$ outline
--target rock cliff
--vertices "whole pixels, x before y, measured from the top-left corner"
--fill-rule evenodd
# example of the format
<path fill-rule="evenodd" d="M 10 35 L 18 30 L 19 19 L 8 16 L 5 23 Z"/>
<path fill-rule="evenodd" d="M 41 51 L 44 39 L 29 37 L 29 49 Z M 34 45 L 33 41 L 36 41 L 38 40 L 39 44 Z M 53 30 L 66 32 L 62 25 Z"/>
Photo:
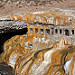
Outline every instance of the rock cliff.
<path fill-rule="evenodd" d="M 70 75 L 74 75 L 75 71 L 74 69 L 75 67 L 74 65 L 75 61 L 75 46 L 70 45 L 66 39 L 62 39 L 58 42 L 55 43 L 52 47 L 45 49 L 39 50 L 28 52 L 29 51 L 25 49 L 25 41 L 27 41 L 26 36 L 26 35 L 17 36 L 19 35 L 12 37 L 10 40 L 5 43 L 5 49 L 4 53 L 1 54 L 1 56 L 0 60 L 7 63 L 15 70 L 15 75 L 52 75 L 50 74 L 55 75 L 66 75 L 66 74 Z"/>

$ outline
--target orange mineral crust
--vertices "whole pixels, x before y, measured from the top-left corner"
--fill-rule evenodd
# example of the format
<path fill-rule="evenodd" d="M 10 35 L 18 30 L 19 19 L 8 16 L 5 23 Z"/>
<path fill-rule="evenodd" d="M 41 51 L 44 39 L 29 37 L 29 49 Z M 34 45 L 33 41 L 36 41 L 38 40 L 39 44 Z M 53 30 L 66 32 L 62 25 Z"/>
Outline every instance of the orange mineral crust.
<path fill-rule="evenodd" d="M 31 23 L 38 23 L 49 24 L 60 25 L 65 26 L 66 25 L 70 26 L 74 26 L 75 22 L 74 21 L 74 17 L 75 15 L 73 13 L 75 12 L 72 10 L 59 10 L 61 9 L 57 10 L 53 9 L 49 11 L 44 11 L 30 12 L 16 13 L 12 15 L 2 16 L 0 19 L 1 20 L 12 20 L 16 21 L 20 20 L 25 21 L 25 22 L 30 24 Z"/>

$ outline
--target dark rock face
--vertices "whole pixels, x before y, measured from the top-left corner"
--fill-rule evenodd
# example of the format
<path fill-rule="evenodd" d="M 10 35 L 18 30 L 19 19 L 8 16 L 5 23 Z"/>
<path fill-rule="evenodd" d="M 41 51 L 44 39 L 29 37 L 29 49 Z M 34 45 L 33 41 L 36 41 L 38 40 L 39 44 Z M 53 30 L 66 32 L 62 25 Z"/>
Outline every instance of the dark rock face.
<path fill-rule="evenodd" d="M 12 73 L 13 70 L 10 66 L 3 62 L 1 63 L 0 64 L 0 75 L 14 75 L 13 71 Z"/>
<path fill-rule="evenodd" d="M 0 53 L 4 52 L 3 51 L 3 45 L 5 41 L 16 35 L 22 35 L 27 33 L 27 27 L 25 23 L 24 22 L 16 21 L 1 21 L 0 24 Z"/>

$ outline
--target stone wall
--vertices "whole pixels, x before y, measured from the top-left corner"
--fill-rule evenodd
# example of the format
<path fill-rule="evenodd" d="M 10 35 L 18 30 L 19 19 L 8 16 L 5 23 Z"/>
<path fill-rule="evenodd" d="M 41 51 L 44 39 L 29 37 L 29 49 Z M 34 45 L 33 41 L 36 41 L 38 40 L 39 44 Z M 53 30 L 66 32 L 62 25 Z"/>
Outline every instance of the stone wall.
<path fill-rule="evenodd" d="M 49 40 L 48 42 L 49 42 L 49 44 L 50 46 L 47 47 L 45 46 L 45 48 L 47 48 L 50 47 L 51 45 L 54 44 L 55 42 L 60 41 L 61 39 L 66 39 L 68 41 L 68 44 L 72 44 L 72 45 L 75 45 L 74 41 L 75 41 L 75 27 L 73 26 L 36 25 L 35 27 L 33 24 L 32 26 L 28 26 L 28 35 L 30 38 L 34 38 L 34 41 L 33 41 L 33 48 L 35 48 L 33 49 L 34 51 L 35 49 L 38 50 L 38 47 L 40 49 L 40 48 L 43 49 L 44 48 L 44 45 L 42 45 L 42 42 L 45 42 L 45 41 Z M 42 39 L 44 39 L 43 41 Z M 36 30 L 36 29 L 38 29 Z M 46 45 L 48 45 L 46 44 Z M 35 38 L 34 37 L 35 37 Z M 44 43 L 43 44 L 44 44 Z"/>

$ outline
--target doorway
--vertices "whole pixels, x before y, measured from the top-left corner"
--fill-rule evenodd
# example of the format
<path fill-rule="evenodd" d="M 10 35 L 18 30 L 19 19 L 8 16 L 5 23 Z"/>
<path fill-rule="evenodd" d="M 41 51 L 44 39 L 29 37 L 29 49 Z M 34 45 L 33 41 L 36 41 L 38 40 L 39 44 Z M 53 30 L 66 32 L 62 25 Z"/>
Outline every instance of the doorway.
<path fill-rule="evenodd" d="M 68 36 L 69 36 L 69 30 L 67 28 L 65 31 L 65 35 Z"/>

